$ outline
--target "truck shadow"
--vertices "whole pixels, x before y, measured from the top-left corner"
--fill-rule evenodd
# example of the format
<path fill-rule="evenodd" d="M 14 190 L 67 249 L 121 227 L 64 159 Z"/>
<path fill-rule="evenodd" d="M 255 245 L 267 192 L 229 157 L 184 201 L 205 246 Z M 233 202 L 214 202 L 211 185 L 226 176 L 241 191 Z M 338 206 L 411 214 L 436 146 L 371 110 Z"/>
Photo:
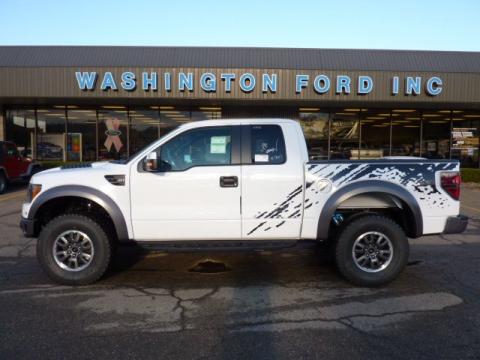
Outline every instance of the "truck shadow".
<path fill-rule="evenodd" d="M 151 252 L 135 246 L 119 247 L 114 257 L 111 268 L 103 281 L 119 284 L 125 282 L 148 286 L 197 286 L 205 285 L 212 286 L 233 285 L 232 280 L 236 285 L 243 286 L 262 283 L 276 283 L 280 277 L 282 282 L 296 281 L 300 279 L 304 281 L 317 281 L 324 277 L 341 281 L 335 268 L 331 257 L 322 247 L 312 245 L 284 249 L 270 250 L 251 250 L 228 252 L 223 251 L 193 252 Z"/>

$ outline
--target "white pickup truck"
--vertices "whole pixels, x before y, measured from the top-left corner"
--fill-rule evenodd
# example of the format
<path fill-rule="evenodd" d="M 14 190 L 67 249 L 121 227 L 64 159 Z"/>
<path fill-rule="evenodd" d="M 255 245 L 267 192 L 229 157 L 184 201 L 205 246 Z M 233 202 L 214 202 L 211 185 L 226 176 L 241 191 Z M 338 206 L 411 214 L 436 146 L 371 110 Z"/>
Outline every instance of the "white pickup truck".
<path fill-rule="evenodd" d="M 459 214 L 460 179 L 458 162 L 451 160 L 428 160 L 419 158 L 310 162 L 301 126 L 296 121 L 280 119 L 248 119 L 244 120 L 212 120 L 189 123 L 181 126 L 149 146 L 127 161 L 104 162 L 51 169 L 34 175 L 29 186 L 28 202 L 23 204 L 21 226 L 26 236 L 38 237 L 37 254 L 40 263 L 49 276 L 59 283 L 77 285 L 92 283 L 102 277 L 110 262 L 113 249 L 117 243 L 130 242 L 152 246 L 184 248 L 234 245 L 259 248 L 273 244 L 288 245 L 300 239 L 331 243 L 339 271 L 353 283 L 366 286 L 377 286 L 393 280 L 406 265 L 409 253 L 407 237 L 416 238 L 422 235 L 463 232 L 469 219 Z"/>

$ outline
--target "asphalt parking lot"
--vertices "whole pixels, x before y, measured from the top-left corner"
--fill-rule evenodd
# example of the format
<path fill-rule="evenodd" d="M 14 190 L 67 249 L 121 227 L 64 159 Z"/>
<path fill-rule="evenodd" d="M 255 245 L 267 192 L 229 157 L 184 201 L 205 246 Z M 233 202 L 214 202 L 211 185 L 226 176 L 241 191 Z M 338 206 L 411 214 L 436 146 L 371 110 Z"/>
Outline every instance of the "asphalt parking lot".
<path fill-rule="evenodd" d="M 409 266 L 398 280 L 386 287 L 375 289 L 354 287 L 340 278 L 335 269 L 315 248 L 301 247 L 264 252 L 171 254 L 158 252 L 147 253 L 134 249 L 120 249 L 110 271 L 102 281 L 92 286 L 74 288 L 54 285 L 41 271 L 35 257 L 35 240 L 23 238 L 18 226 L 21 203 L 26 195 L 24 187 L 16 187 L 0 198 L 0 358 L 89 358 L 110 356 L 118 358 L 195 359 L 309 358 L 330 359 L 336 358 L 403 359 L 480 358 L 480 190 L 463 188 L 462 212 L 472 218 L 467 231 L 461 235 L 437 236 L 412 240 Z M 198 264 L 210 260 L 226 265 L 205 269 L 219 272 L 197 272 Z"/>

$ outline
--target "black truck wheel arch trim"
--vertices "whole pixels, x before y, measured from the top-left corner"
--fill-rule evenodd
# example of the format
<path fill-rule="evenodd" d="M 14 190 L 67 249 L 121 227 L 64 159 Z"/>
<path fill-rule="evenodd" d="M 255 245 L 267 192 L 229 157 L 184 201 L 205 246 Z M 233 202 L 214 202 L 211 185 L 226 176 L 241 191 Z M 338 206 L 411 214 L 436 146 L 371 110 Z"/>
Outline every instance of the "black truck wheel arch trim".
<path fill-rule="evenodd" d="M 340 204 L 344 201 L 356 195 L 368 193 L 383 193 L 395 196 L 404 202 L 413 213 L 413 227 L 414 233 L 409 235 L 413 237 L 420 237 L 423 233 L 423 220 L 421 210 L 415 198 L 407 190 L 396 184 L 383 181 L 368 180 L 351 183 L 341 188 L 331 195 L 325 204 L 321 212 L 319 219 L 317 231 L 317 238 L 323 240 L 328 239 L 328 233 L 332 217 Z"/>
<path fill-rule="evenodd" d="M 56 198 L 65 197 L 77 197 L 90 200 L 96 203 L 104 209 L 110 216 L 114 224 L 116 231 L 118 240 L 121 242 L 129 241 L 127 226 L 123 215 L 117 204 L 108 196 L 104 193 L 96 189 L 85 186 L 75 185 L 67 185 L 65 186 L 59 186 L 46 191 L 38 196 L 33 203 L 28 214 L 28 219 L 33 221 L 36 217 L 36 214 L 43 204 Z"/>

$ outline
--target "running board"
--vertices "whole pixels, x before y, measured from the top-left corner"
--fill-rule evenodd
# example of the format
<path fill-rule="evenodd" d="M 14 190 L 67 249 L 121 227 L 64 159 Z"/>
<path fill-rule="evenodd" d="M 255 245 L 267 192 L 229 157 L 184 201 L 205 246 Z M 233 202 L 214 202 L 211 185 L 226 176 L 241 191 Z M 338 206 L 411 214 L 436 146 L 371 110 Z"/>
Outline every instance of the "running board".
<path fill-rule="evenodd" d="M 305 245 L 310 246 L 319 242 L 312 240 L 276 240 L 272 241 L 268 240 L 248 241 L 222 240 L 211 240 L 207 241 L 153 241 L 137 241 L 135 244 L 145 249 L 170 252 L 222 251 L 234 251 L 257 250 L 271 250 L 282 249 Z"/>

